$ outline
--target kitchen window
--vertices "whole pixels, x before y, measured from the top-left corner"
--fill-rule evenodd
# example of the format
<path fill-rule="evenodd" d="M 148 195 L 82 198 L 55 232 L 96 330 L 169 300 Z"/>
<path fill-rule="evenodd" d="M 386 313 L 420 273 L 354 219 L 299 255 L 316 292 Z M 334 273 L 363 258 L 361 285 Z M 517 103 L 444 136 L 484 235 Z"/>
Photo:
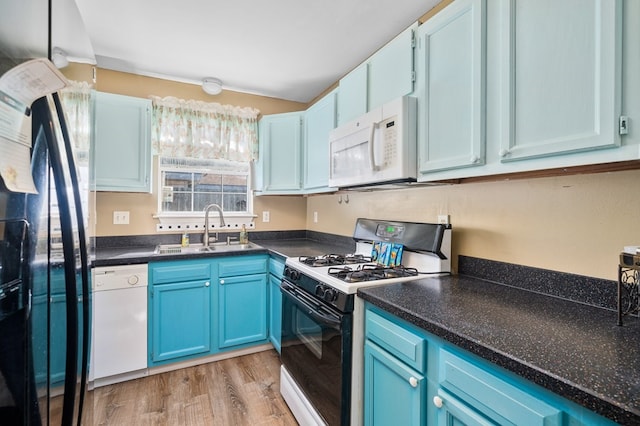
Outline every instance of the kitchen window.
<path fill-rule="evenodd" d="M 249 164 L 222 160 L 205 161 L 199 160 L 167 158 L 160 158 L 160 178 L 161 184 L 160 211 L 167 213 L 180 213 L 203 212 L 206 206 L 213 203 L 221 206 L 224 212 L 243 213 L 250 213 L 250 181 Z"/>
<path fill-rule="evenodd" d="M 158 157 L 158 212 L 156 217 L 160 219 L 159 230 L 191 229 L 202 229 L 205 207 L 210 204 L 218 204 L 223 210 L 225 219 L 232 227 L 250 223 L 252 217 L 251 166 L 257 158 L 258 147 L 257 132 L 258 110 L 196 101 L 152 97 L 153 112 L 152 119 L 152 137 L 153 147 Z"/>

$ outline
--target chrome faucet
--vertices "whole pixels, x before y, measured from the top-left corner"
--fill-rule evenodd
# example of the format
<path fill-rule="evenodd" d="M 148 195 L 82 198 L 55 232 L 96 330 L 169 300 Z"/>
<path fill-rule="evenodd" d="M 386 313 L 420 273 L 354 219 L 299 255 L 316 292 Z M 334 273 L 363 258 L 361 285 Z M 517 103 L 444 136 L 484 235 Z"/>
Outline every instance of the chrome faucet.
<path fill-rule="evenodd" d="M 220 227 L 222 228 L 226 226 L 222 209 L 218 204 L 210 204 L 204 209 L 205 215 L 205 225 L 204 223 L 205 228 L 203 238 L 203 246 L 208 248 L 209 244 L 209 212 L 213 209 L 217 210 L 219 214 L 220 220 Z"/>

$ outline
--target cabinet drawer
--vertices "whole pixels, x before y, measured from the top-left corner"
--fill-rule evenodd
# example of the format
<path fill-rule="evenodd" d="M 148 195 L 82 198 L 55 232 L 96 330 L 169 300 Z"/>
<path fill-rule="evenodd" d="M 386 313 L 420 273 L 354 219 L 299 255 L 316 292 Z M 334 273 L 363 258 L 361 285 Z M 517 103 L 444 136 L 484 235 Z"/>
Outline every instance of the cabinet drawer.
<path fill-rule="evenodd" d="M 276 276 L 280 278 L 283 276 L 284 266 L 284 261 L 270 257 L 269 260 L 269 273 Z"/>
<path fill-rule="evenodd" d="M 523 424 L 524 419 L 528 425 L 562 425 L 562 412 L 554 407 L 533 396 L 524 389 L 517 387 L 486 370 L 444 349 L 440 349 L 439 378 L 440 387 L 446 389 L 463 400 L 469 402 L 474 408 L 495 420 L 499 419 L 500 423 L 509 422 L 516 424 Z"/>
<path fill-rule="evenodd" d="M 225 277 L 243 275 L 249 275 L 263 273 L 267 272 L 267 257 L 239 257 L 232 260 L 223 260 L 219 262 L 218 277 Z"/>
<path fill-rule="evenodd" d="M 413 368 L 421 372 L 425 372 L 426 352 L 426 340 L 420 336 L 413 333 L 385 318 L 369 310 L 366 313 L 365 328 L 366 326 L 366 338 L 376 343 L 381 347 Z"/>
<path fill-rule="evenodd" d="M 211 278 L 211 263 L 196 263 L 177 261 L 172 263 L 150 264 L 151 283 L 155 285 L 168 283 L 189 281 L 208 280 Z"/>

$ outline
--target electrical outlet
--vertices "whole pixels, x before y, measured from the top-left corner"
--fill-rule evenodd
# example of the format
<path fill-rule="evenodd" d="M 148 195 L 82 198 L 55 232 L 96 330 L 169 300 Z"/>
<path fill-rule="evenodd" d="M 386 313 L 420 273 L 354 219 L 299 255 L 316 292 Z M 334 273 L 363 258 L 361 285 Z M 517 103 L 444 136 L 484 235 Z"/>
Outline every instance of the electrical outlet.
<path fill-rule="evenodd" d="M 314 223 L 318 223 L 318 213 L 319 212 L 315 211 L 313 213 L 313 221 Z"/>
<path fill-rule="evenodd" d="M 262 214 L 262 222 L 266 223 L 270 222 L 270 212 L 268 211 L 263 211 Z"/>
<path fill-rule="evenodd" d="M 120 225 L 128 225 L 129 223 L 129 211 L 114 211 L 113 214 L 113 224 Z"/>
<path fill-rule="evenodd" d="M 441 224 L 449 224 L 450 222 L 450 218 L 448 214 L 444 214 L 446 215 L 438 215 L 438 223 Z"/>

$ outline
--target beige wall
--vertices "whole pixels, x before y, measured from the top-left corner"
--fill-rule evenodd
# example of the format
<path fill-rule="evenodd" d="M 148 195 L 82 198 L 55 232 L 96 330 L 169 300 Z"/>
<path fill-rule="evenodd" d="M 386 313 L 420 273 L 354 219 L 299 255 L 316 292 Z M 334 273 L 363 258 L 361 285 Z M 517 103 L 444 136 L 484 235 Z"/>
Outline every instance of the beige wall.
<path fill-rule="evenodd" d="M 345 192 L 340 194 L 309 197 L 307 207 L 307 225 L 310 230 L 351 235 L 356 217 L 364 217 L 412 221 L 435 222 L 439 214 L 450 214 L 453 228 L 453 260 L 456 267 L 459 254 L 614 280 L 617 279 L 618 256 L 625 245 L 640 245 L 640 197 L 633 196 L 635 185 L 640 179 L 640 170 L 597 174 L 464 184 L 361 193 Z M 349 203 L 337 204 L 340 195 L 349 197 Z M 318 212 L 318 223 L 313 223 L 313 212 Z"/>
<path fill-rule="evenodd" d="M 206 94 L 199 85 L 183 83 L 98 68 L 96 87 L 98 91 L 145 98 L 151 95 L 163 97 L 171 96 L 183 99 L 191 99 L 245 107 L 252 107 L 260 110 L 262 115 L 302 110 L 306 109 L 306 104 L 302 103 L 255 95 L 225 90 L 221 94 L 214 96 Z"/>

